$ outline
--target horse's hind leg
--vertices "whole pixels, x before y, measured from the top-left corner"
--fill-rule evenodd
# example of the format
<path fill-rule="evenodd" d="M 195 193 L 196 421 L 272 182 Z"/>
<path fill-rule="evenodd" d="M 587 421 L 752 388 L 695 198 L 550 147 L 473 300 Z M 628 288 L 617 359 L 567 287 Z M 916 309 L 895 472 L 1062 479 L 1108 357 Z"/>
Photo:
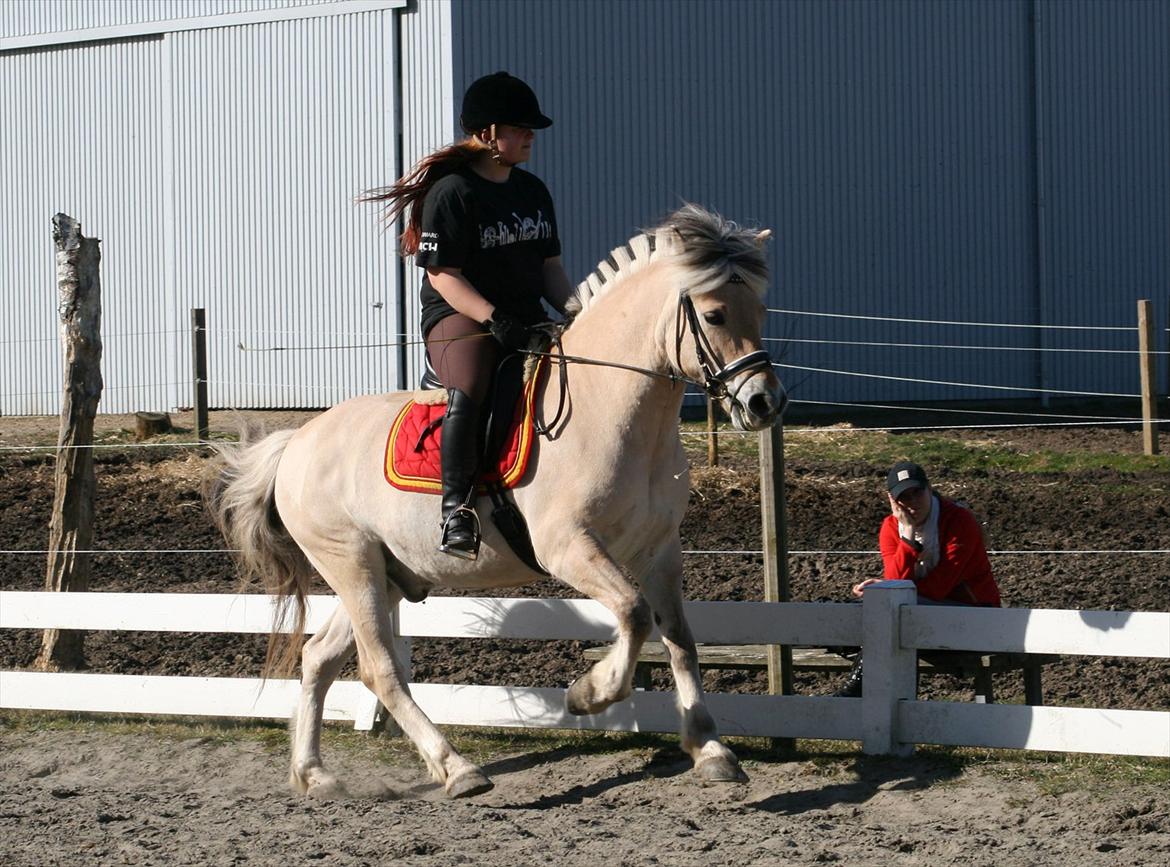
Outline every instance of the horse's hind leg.
<path fill-rule="evenodd" d="M 322 629 L 306 642 L 302 650 L 301 694 L 298 709 L 292 724 L 293 739 L 290 772 L 290 786 L 303 793 L 343 793 L 344 789 L 333 774 L 325 770 L 320 757 L 320 742 L 325 697 L 331 685 L 355 650 L 355 642 L 350 619 L 343 606 L 339 605 Z"/>
<path fill-rule="evenodd" d="M 349 616 L 358 653 L 361 681 L 375 694 L 418 750 L 432 775 L 452 798 L 472 796 L 491 790 L 492 784 L 480 769 L 457 753 L 449 742 L 409 695 L 404 674 L 392 650 L 394 639 L 390 610 L 400 597 L 387 588 L 385 558 L 378 544 L 361 543 L 359 547 L 346 551 L 317 552 L 309 557 L 322 576 L 338 594 Z"/>
<path fill-rule="evenodd" d="M 696 771 L 706 780 L 721 782 L 744 782 L 747 778 L 733 752 L 719 740 L 714 720 L 705 704 L 695 642 L 683 611 L 681 551 L 675 550 L 663 554 L 655 570 L 643 583 L 643 592 L 654 612 L 654 618 L 669 654 L 682 717 L 681 745 L 692 757 Z"/>

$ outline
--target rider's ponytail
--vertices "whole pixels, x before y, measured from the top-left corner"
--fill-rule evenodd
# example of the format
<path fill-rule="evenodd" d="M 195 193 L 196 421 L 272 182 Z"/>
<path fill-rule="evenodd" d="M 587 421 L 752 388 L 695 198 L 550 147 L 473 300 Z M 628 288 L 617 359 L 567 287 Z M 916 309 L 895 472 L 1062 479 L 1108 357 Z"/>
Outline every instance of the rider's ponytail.
<path fill-rule="evenodd" d="M 400 250 L 403 256 L 412 255 L 417 252 L 421 234 L 422 206 L 425 196 L 437 181 L 469 164 L 488 149 L 487 145 L 474 136 L 435 151 L 418 162 L 410 171 L 391 186 L 372 189 L 364 192 L 358 198 L 358 202 L 386 202 L 384 218 L 390 224 L 403 213 L 407 213 L 407 224 L 400 238 Z"/>

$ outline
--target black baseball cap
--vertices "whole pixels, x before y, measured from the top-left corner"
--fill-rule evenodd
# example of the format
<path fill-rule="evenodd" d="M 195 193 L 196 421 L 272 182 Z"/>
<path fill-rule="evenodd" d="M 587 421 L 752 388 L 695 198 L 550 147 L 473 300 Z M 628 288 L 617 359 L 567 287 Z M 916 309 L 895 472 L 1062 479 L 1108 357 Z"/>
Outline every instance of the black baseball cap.
<path fill-rule="evenodd" d="M 890 495 L 896 499 L 909 490 L 916 488 L 927 488 L 929 484 L 926 474 L 921 466 L 912 462 L 904 461 L 896 464 L 890 469 L 887 478 L 887 485 Z"/>

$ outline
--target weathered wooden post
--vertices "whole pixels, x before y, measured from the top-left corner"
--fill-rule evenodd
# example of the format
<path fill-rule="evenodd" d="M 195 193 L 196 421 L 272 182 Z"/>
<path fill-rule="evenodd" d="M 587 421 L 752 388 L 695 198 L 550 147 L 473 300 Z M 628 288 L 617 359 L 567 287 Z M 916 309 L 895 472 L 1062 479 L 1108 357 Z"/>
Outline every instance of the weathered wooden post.
<path fill-rule="evenodd" d="M 191 308 L 192 334 L 192 353 L 194 373 L 194 415 L 197 440 L 205 443 L 209 438 L 209 423 L 207 381 L 206 314 L 204 308 Z"/>
<path fill-rule="evenodd" d="M 707 398 L 707 426 L 708 448 L 708 467 L 718 466 L 717 417 L 715 401 L 709 396 Z"/>
<path fill-rule="evenodd" d="M 103 384 L 100 369 L 101 355 L 100 240 L 82 237 L 80 223 L 60 212 L 52 219 L 56 254 L 62 344 L 64 353 L 64 390 L 56 460 L 54 505 L 50 523 L 46 591 L 83 592 L 89 588 L 95 482 L 92 442 L 94 419 Z M 84 663 L 83 631 L 48 629 L 43 632 L 42 647 L 35 666 L 48 671 L 77 669 Z"/>
<path fill-rule="evenodd" d="M 1138 300 L 1139 361 L 1140 359 L 1143 429 L 1143 446 L 1145 454 L 1154 455 L 1159 453 L 1157 411 L 1156 378 L 1154 356 L 1155 341 L 1153 313 L 1150 300 Z"/>
<path fill-rule="evenodd" d="M 760 492 L 765 576 L 764 601 L 785 602 L 790 600 L 785 496 L 784 483 L 783 423 L 777 424 L 759 433 Z M 790 645 L 767 645 L 769 694 L 793 695 L 792 649 Z M 773 739 L 773 746 L 783 750 L 793 750 L 796 742 L 791 738 Z"/>

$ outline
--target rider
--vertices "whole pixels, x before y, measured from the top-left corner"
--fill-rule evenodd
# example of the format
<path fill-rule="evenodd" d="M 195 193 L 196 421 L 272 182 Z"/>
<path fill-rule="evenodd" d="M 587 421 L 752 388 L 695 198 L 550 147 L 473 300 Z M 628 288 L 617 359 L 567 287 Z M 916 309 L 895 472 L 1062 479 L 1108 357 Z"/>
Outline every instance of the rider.
<path fill-rule="evenodd" d="M 535 175 L 516 167 L 530 157 L 535 130 L 547 128 L 553 122 L 541 112 L 535 93 L 526 83 L 503 71 L 474 80 L 464 95 L 460 121 L 467 138 L 430 154 L 391 187 L 369 191 L 361 199 L 386 202 L 390 221 L 409 209 L 407 225 L 401 239 L 401 251 L 425 269 L 421 292 L 421 324 L 430 363 L 449 396 L 441 431 L 442 531 L 439 550 L 472 561 L 478 556 L 479 533 L 473 500 L 480 453 L 477 445 L 480 415 L 493 371 L 502 355 L 529 347 L 532 325 L 548 320 L 540 299 L 544 298 L 559 312 L 574 291 L 563 268 L 553 201 L 546 187 Z"/>

